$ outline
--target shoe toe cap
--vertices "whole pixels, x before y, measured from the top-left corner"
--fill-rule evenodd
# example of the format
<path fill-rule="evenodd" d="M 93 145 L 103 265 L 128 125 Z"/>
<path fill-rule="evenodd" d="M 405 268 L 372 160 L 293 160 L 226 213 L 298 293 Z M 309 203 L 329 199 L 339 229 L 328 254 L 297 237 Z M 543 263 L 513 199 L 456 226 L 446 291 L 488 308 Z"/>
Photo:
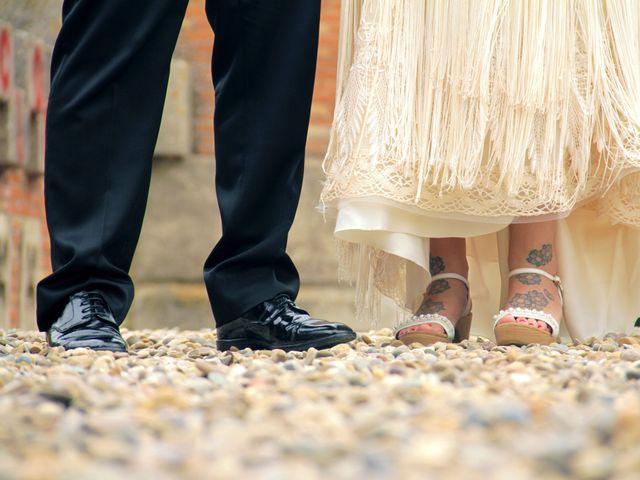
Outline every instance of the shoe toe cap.
<path fill-rule="evenodd" d="M 352 335 L 355 339 L 356 334 L 348 325 L 338 322 L 333 322 L 317 319 L 311 319 L 306 323 L 304 331 L 305 330 L 310 333 L 332 335 L 342 335 L 347 336 Z"/>

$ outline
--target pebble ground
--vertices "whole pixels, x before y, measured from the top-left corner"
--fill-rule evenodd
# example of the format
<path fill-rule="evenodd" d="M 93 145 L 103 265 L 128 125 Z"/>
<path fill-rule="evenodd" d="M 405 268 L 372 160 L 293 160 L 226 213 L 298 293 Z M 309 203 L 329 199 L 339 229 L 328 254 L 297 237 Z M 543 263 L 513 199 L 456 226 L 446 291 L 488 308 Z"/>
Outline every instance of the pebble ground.
<path fill-rule="evenodd" d="M 69 351 L 48 347 L 38 332 L 0 331 L 0 479 L 187 479 L 220 478 L 293 479 L 480 478 L 503 479 L 640 479 L 640 329 L 627 336 L 612 335 L 575 344 L 502 348 L 479 337 L 459 345 L 403 346 L 386 329 L 359 335 L 357 341 L 328 350 L 286 353 L 282 351 L 216 351 L 214 331 L 123 331 L 130 348 L 130 354 L 98 353 L 83 349 Z"/>

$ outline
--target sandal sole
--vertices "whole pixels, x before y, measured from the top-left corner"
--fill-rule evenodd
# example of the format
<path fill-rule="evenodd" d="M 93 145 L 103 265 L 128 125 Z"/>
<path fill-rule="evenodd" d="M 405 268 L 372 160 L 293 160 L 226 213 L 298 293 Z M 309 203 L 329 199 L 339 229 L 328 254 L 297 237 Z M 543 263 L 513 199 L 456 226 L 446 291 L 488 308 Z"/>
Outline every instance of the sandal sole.
<path fill-rule="evenodd" d="M 548 333 L 533 327 L 517 324 L 509 323 L 496 326 L 494 331 L 497 343 L 497 345 L 502 346 L 514 345 L 515 346 L 523 346 L 531 344 L 548 345 L 552 343 L 556 343 L 558 340 Z"/>
<path fill-rule="evenodd" d="M 405 345 L 409 345 L 413 343 L 419 343 L 426 346 L 434 344 L 439 342 L 448 343 L 452 343 L 446 335 L 439 335 L 435 333 L 417 332 L 411 332 L 400 336 L 399 340 L 405 344 Z"/>

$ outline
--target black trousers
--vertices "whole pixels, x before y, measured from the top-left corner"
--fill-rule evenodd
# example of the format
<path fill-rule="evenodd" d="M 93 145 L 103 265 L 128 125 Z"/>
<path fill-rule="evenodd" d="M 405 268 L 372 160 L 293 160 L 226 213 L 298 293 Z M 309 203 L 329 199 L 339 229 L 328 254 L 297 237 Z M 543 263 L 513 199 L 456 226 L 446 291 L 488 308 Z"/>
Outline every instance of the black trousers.
<path fill-rule="evenodd" d="M 165 98 L 171 58 L 188 0 L 65 0 L 63 8 L 63 25 L 54 49 L 47 126 L 45 177 L 45 203 L 50 236 L 53 273 L 37 285 L 37 312 L 39 329 L 46 331 L 58 317 L 71 294 L 83 290 L 98 290 L 103 294 L 118 322 L 124 321 L 135 292 L 128 272 L 141 229 L 148 193 L 153 154 Z M 317 52 L 320 0 L 208 0 L 206 12 L 216 36 L 212 67 L 216 99 L 215 121 L 216 187 L 224 232 L 205 263 L 204 278 L 217 324 L 228 322 L 263 301 L 283 292 L 295 298 L 300 287 L 297 270 L 284 250 L 299 200 Z M 200 232 L 184 232 L 186 242 Z"/>

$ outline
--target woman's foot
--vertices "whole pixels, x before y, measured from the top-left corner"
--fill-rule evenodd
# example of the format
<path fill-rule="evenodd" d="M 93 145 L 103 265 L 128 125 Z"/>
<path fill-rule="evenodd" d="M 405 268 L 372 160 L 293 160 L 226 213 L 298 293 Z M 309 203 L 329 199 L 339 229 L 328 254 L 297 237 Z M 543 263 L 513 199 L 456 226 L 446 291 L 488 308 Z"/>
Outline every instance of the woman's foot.
<path fill-rule="evenodd" d="M 424 295 L 423 302 L 415 313 L 415 315 L 439 314 L 447 318 L 455 326 L 467 307 L 469 292 L 466 286 L 462 281 L 450 278 L 436 280 L 429 284 L 427 291 Z M 444 273 L 455 273 L 467 279 L 468 273 L 464 239 L 452 238 L 448 239 L 431 239 L 430 272 L 432 276 Z M 443 327 L 437 324 L 424 323 L 401 330 L 398 334 L 398 338 L 405 334 L 419 332 L 441 334 L 446 333 Z"/>
<path fill-rule="evenodd" d="M 562 307 L 559 293 L 556 285 L 552 280 L 545 277 L 540 274 L 532 273 L 521 273 L 513 276 L 509 281 L 509 291 L 508 300 L 504 308 L 506 310 L 510 308 L 538 310 L 549 314 L 559 321 L 562 317 Z M 512 315 L 507 315 L 499 321 L 498 325 L 510 323 L 514 323 L 526 325 L 552 334 L 552 329 L 545 321 L 523 317 L 515 317 Z M 554 276 L 556 272 L 548 272 Z"/>
<path fill-rule="evenodd" d="M 541 223 L 519 224 L 510 226 L 510 244 L 509 263 L 511 269 L 526 268 L 533 268 L 542 270 L 553 276 L 557 275 L 558 264 L 554 245 L 556 228 L 556 222 L 539 222 Z M 562 301 L 556 283 L 552 280 L 540 274 L 526 272 L 516 274 L 510 278 L 508 299 L 502 310 L 511 308 L 528 309 L 541 311 L 551 315 L 559 321 L 562 317 Z M 510 315 L 506 315 L 496 325 L 511 323 L 526 325 L 552 334 L 552 327 L 542 320 Z"/>

